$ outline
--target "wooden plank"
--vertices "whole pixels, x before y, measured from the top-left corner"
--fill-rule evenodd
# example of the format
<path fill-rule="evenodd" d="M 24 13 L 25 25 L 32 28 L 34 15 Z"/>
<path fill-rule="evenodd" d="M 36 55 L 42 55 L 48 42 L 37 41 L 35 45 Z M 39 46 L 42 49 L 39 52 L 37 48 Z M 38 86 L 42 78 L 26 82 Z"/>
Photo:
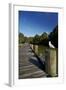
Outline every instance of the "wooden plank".
<path fill-rule="evenodd" d="M 38 63 L 38 58 L 33 54 L 35 53 L 31 51 L 33 50 L 31 49 L 29 44 L 25 44 L 24 46 L 23 44 L 23 48 L 20 48 L 19 51 L 19 77 L 20 79 L 25 78 L 35 78 L 42 77 L 46 77 L 46 73 L 40 68 L 41 66 L 39 62 Z"/>

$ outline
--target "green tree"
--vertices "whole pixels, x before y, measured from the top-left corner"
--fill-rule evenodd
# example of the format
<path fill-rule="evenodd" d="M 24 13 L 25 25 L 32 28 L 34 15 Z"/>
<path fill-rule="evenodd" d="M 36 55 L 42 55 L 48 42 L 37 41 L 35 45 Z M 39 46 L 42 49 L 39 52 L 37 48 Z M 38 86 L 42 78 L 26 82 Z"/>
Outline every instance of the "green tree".
<path fill-rule="evenodd" d="M 40 44 L 48 46 L 48 35 L 45 31 L 40 37 Z"/>
<path fill-rule="evenodd" d="M 39 44 L 40 38 L 41 37 L 37 34 L 36 34 L 33 39 L 33 44 Z"/>
<path fill-rule="evenodd" d="M 57 48 L 58 48 L 58 25 L 57 25 L 50 34 L 49 37 L 49 39 L 53 45 Z"/>
<path fill-rule="evenodd" d="M 23 33 L 19 33 L 19 43 L 22 44 L 20 43 L 25 43 L 24 33 L 23 35 Z"/>
<path fill-rule="evenodd" d="M 32 45 L 33 41 L 33 37 L 28 37 L 28 41 L 27 39 L 28 43 L 31 43 Z"/>

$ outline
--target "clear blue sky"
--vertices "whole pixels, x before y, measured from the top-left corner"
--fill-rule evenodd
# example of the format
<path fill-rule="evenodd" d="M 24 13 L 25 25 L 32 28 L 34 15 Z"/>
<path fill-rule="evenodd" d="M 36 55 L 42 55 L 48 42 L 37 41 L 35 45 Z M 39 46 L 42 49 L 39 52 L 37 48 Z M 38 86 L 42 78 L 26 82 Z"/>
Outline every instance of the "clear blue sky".
<path fill-rule="evenodd" d="M 46 12 L 36 12 L 32 11 L 34 12 L 30 11 L 19 11 L 19 32 L 22 32 L 25 36 L 29 37 L 30 36 L 35 36 L 33 35 L 39 34 L 39 35 L 43 33 L 44 32 L 50 33 L 53 29 L 58 23 L 58 13 Z"/>

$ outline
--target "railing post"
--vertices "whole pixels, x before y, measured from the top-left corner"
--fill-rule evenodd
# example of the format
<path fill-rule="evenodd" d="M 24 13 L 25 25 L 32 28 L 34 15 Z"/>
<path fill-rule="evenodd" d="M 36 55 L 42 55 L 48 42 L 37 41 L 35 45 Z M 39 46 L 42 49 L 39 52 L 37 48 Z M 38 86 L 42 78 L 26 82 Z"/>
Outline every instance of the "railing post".
<path fill-rule="evenodd" d="M 45 53 L 45 69 L 47 74 L 51 76 L 57 76 L 58 72 L 57 71 L 58 62 L 57 64 L 57 57 L 56 53 L 57 55 L 56 49 L 47 49 Z"/>
<path fill-rule="evenodd" d="M 30 44 L 30 46 L 32 49 L 33 51 L 33 44 Z"/>
<path fill-rule="evenodd" d="M 35 45 L 35 53 L 38 54 L 38 45 Z"/>

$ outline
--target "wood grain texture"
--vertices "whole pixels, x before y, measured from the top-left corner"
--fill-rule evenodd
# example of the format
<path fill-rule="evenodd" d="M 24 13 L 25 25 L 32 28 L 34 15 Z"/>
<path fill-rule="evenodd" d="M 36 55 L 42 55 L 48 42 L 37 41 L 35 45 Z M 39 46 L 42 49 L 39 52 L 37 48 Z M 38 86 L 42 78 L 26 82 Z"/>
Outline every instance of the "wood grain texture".
<path fill-rule="evenodd" d="M 22 46 L 24 47 L 20 47 L 19 50 L 19 79 L 32 78 L 46 77 L 46 73 L 44 72 L 43 67 L 36 56 L 35 55 L 33 51 L 32 53 L 32 48 L 31 50 L 29 43 L 28 45 L 27 43 Z"/>

